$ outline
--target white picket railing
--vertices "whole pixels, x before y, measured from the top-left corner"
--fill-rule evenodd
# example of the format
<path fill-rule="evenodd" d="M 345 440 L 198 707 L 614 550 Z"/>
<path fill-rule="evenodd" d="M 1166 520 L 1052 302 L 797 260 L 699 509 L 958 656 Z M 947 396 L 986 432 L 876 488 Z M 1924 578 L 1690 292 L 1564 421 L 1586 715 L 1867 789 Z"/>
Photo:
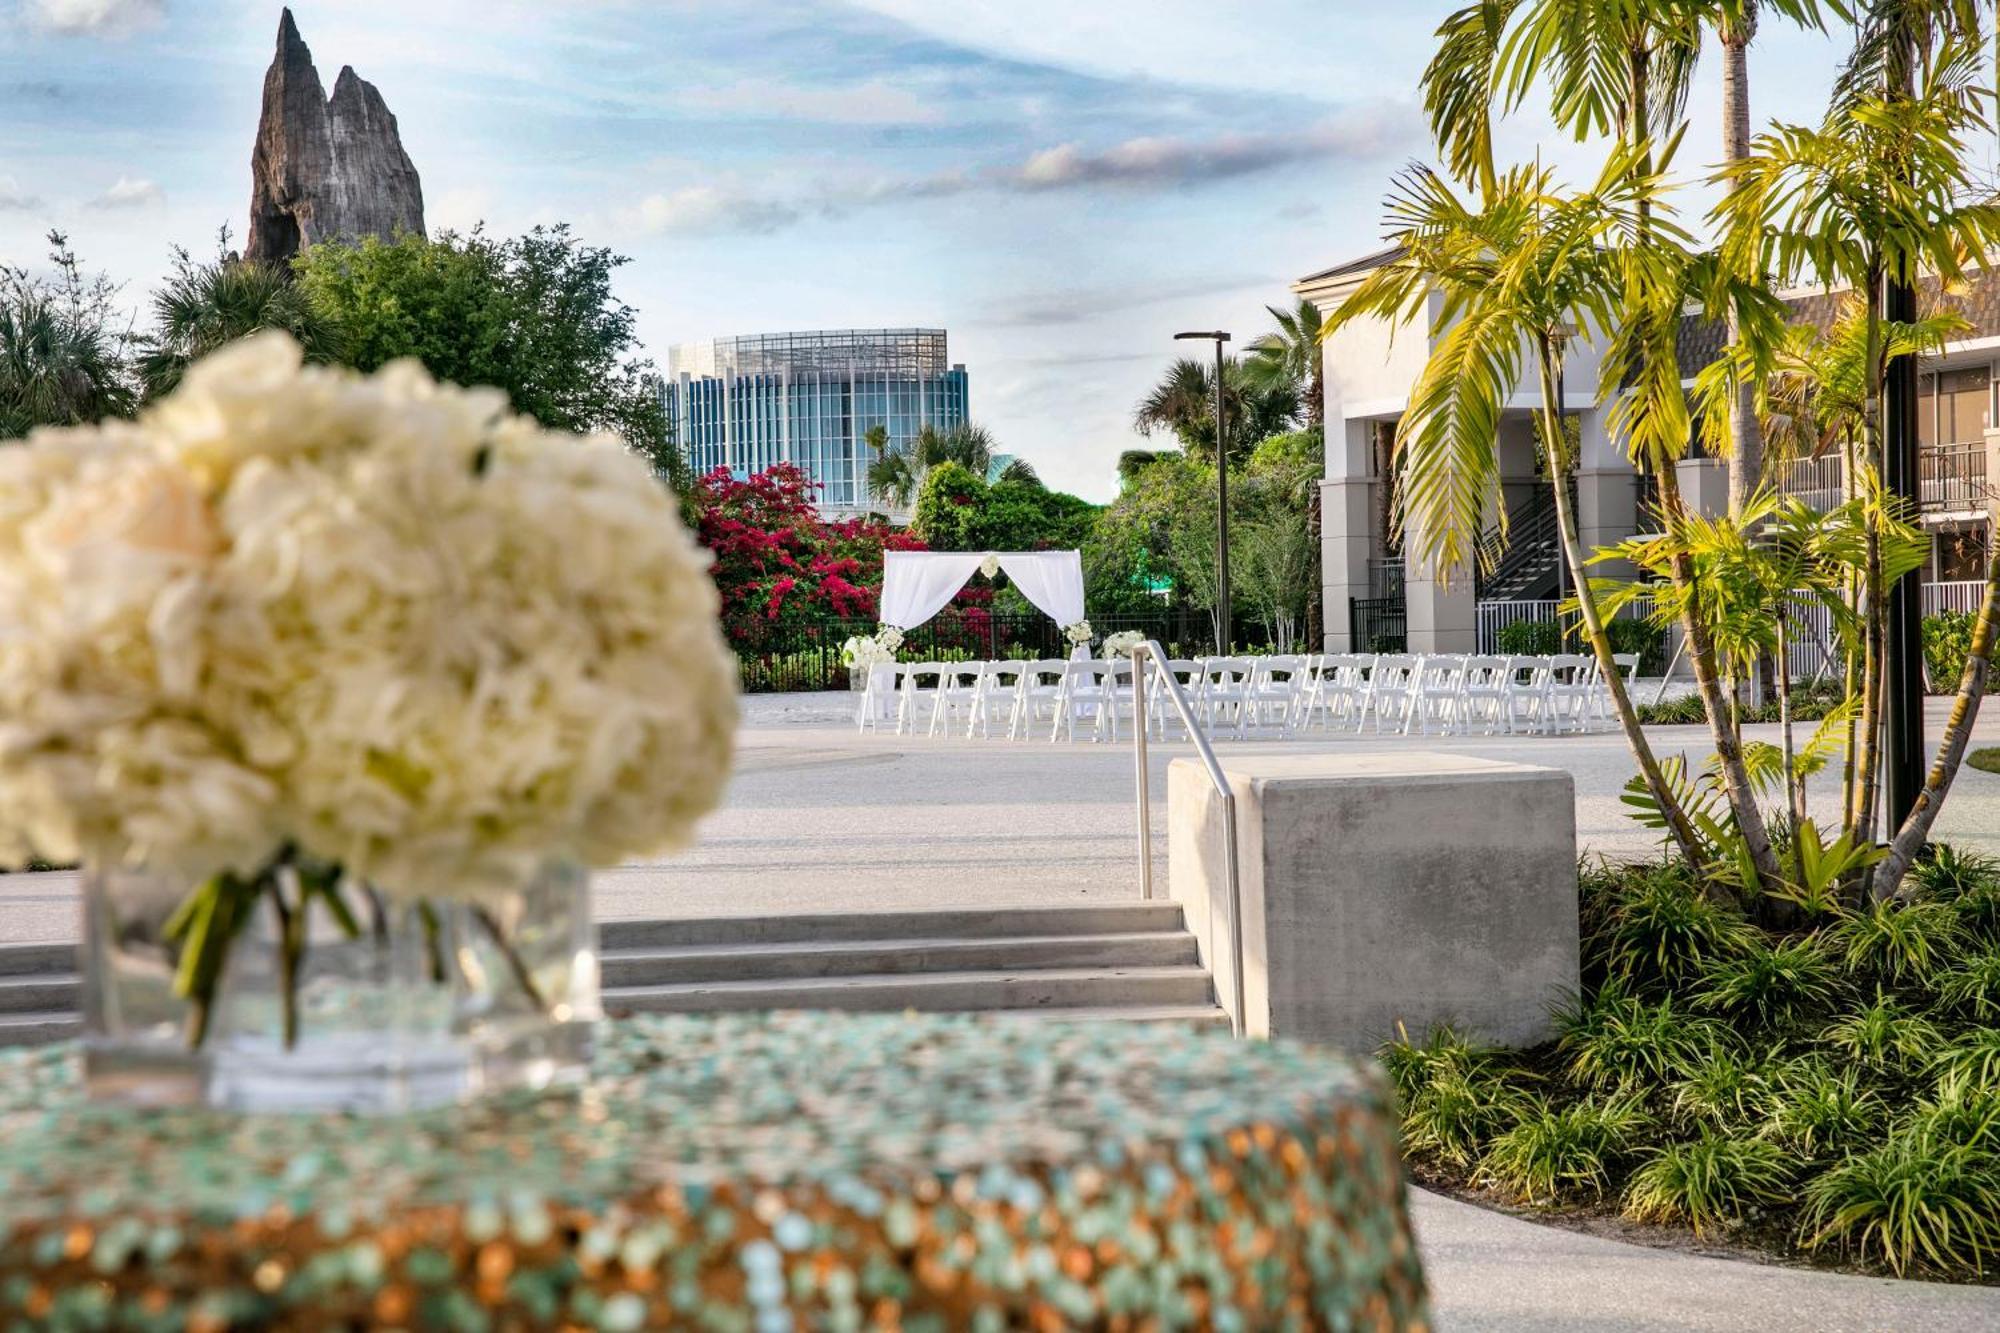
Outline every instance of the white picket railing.
<path fill-rule="evenodd" d="M 1796 599 L 1788 627 L 1789 664 L 1793 680 L 1803 680 L 1840 673 L 1839 659 L 1830 612 L 1809 598 Z M 1488 600 L 1476 604 L 1476 651 L 1489 654 L 1499 652 L 1499 635 L 1506 626 L 1526 622 L 1573 624 L 1574 614 L 1564 615 L 1558 599 Z M 1984 581 L 1973 580 L 1923 583 L 1920 605 L 1924 616 L 1952 612 L 1977 613 L 1984 596 Z M 1641 596 L 1620 612 L 1622 619 L 1649 616 L 1654 610 L 1653 598 Z M 1670 629 L 1667 650 L 1671 659 L 1680 632 L 1677 626 Z"/>

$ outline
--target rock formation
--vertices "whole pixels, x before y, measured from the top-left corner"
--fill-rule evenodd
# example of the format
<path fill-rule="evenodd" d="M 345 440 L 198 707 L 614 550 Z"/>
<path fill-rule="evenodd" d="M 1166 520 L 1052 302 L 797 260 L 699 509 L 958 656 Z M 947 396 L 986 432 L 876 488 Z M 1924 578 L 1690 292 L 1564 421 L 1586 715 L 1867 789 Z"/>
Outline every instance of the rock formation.
<path fill-rule="evenodd" d="M 417 171 L 402 146 L 396 122 L 376 88 L 343 66 L 329 100 L 288 7 L 282 14 L 275 57 L 265 76 L 262 110 L 252 159 L 253 189 L 245 259 L 282 263 L 313 242 L 424 232 L 421 186 Z"/>

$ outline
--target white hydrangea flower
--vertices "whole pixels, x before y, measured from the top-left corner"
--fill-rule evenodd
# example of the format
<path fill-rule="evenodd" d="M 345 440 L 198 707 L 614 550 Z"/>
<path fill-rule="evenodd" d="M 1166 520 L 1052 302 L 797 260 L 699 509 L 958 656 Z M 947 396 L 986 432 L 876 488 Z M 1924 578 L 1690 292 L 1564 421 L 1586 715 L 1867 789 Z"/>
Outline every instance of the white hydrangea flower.
<path fill-rule="evenodd" d="M 150 864 L 194 873 L 254 869 L 287 840 L 407 896 L 479 895 L 517 887 L 551 854 L 601 865 L 681 845 L 719 797 L 730 764 L 736 667 L 720 635 L 706 561 L 647 467 L 614 439 L 566 437 L 509 414 L 498 392 L 437 385 L 415 364 L 396 364 L 371 377 L 306 365 L 284 334 L 264 334 L 229 347 L 191 369 L 181 389 L 133 424 L 41 434 L 0 454 L 0 854 Z"/>

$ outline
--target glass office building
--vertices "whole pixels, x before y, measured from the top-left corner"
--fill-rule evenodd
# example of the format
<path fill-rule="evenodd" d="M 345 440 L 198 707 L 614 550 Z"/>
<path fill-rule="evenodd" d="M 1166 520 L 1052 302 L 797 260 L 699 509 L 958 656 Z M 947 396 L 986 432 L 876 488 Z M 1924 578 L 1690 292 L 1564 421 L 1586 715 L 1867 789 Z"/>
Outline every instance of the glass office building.
<path fill-rule="evenodd" d="M 943 430 L 967 420 L 968 381 L 964 366 L 949 364 L 945 329 L 902 328 L 798 332 L 734 337 L 670 348 L 665 403 L 682 449 L 698 475 L 725 466 L 740 477 L 782 462 L 796 463 L 821 485 L 821 508 L 837 513 L 886 508 L 867 494 L 865 475 L 872 453 L 864 436 L 876 424 L 886 427 L 891 447 L 907 446 L 925 424 Z"/>

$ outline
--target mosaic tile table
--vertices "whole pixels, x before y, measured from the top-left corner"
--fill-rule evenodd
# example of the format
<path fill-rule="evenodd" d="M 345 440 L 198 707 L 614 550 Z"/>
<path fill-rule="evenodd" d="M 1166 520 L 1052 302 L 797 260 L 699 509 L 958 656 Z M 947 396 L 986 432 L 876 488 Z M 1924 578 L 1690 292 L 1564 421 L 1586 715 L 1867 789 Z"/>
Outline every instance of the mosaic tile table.
<path fill-rule="evenodd" d="M 646 1018 L 607 1025 L 588 1092 L 389 1120 L 123 1111 L 82 1102 L 69 1048 L 0 1056 L 0 1326 L 9 1329 L 153 1328 L 780 1329 L 1364 1329 L 1421 1327 L 1426 1306 L 1380 1085 L 1339 1056 L 1285 1043 L 1248 1043 L 1166 1027 L 934 1017 L 797 1014 Z"/>

